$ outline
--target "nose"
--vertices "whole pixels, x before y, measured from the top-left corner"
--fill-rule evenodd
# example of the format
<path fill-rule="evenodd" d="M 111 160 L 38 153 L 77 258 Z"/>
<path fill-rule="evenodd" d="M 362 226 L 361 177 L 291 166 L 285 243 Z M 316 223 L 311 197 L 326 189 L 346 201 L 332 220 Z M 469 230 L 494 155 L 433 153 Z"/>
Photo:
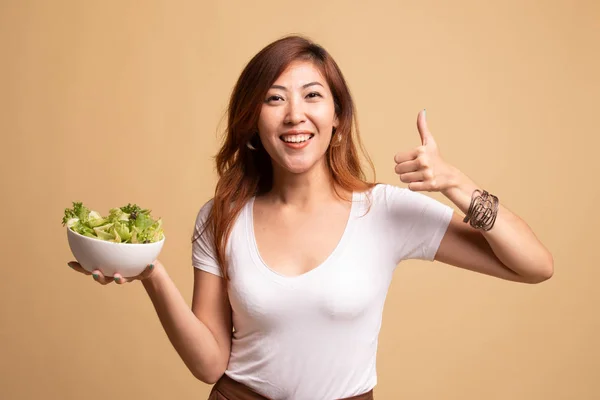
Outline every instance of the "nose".
<path fill-rule="evenodd" d="M 288 101 L 287 106 L 286 115 L 284 121 L 285 124 L 290 125 L 297 125 L 305 121 L 306 119 L 305 111 L 304 111 L 302 99 L 298 99 L 297 96 L 294 96 Z"/>

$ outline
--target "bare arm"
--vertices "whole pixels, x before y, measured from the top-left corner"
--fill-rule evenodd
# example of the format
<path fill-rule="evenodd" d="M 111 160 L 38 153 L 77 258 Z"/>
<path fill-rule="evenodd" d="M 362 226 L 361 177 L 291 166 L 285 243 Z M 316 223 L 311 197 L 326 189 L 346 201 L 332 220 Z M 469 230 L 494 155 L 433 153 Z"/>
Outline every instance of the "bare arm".
<path fill-rule="evenodd" d="M 495 238 L 488 239 L 488 234 L 474 229 L 467 224 L 463 223 L 461 218 L 458 214 L 454 213 L 452 220 L 435 256 L 435 260 L 461 268 L 511 281 L 526 283 L 539 283 L 551 277 L 553 273 L 552 256 L 548 253 L 540 254 L 538 258 L 520 244 L 520 248 L 513 248 L 515 253 L 524 252 L 521 254 L 517 254 L 517 258 L 521 258 L 526 261 L 530 259 L 530 263 L 524 264 L 524 268 L 516 271 L 502 262 L 492 247 Z M 499 242 L 496 246 L 496 251 L 502 255 L 506 247 L 510 246 L 510 240 L 503 243 L 501 237 Z M 513 258 L 515 254 L 509 254 L 502 257 Z"/>
<path fill-rule="evenodd" d="M 553 260 L 552 256 L 524 221 L 505 207 L 500 205 L 494 227 L 489 231 L 476 230 L 466 223 L 462 222 L 462 218 L 455 214 L 441 243 L 437 253 L 435 259 L 448 264 L 509 280 L 528 283 L 539 283 L 551 277 L 553 273 Z M 473 191 L 478 188 L 468 177 L 456 170 L 454 177 L 456 184 L 441 192 L 447 197 L 460 209 L 466 213 L 469 207 Z"/>
<path fill-rule="evenodd" d="M 154 273 L 142 282 L 154 306 L 163 327 L 170 341 L 188 368 L 196 378 L 206 383 L 211 384 L 215 383 L 224 372 L 229 359 L 232 327 L 231 316 L 231 310 L 222 278 L 200 270 L 195 269 L 193 302 L 191 310 L 162 265 L 157 261 Z"/>
<path fill-rule="evenodd" d="M 530 283 L 538 283 L 550 278 L 553 274 L 553 257 L 523 220 L 500 204 L 495 224 L 491 230 L 487 231 L 476 230 L 462 221 L 458 215 L 454 214 L 445 235 L 440 244 L 435 259 L 442 262 L 470 270 L 509 280 Z M 481 189 L 463 173 L 443 160 L 434 138 L 427 126 L 425 110 L 418 114 L 417 125 L 422 145 L 411 151 L 398 153 L 395 157 L 396 166 L 395 171 L 400 177 L 401 182 L 408 183 L 410 190 L 421 191 L 434 191 L 441 192 L 466 214 L 471 202 L 471 197 L 475 189 Z"/>

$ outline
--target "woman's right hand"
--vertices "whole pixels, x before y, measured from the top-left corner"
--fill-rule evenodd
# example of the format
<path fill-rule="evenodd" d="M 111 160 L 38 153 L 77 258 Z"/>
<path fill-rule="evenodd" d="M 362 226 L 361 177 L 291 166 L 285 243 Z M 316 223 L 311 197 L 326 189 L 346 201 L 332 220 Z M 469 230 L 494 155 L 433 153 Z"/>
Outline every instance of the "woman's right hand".
<path fill-rule="evenodd" d="M 114 281 L 118 284 L 123 284 L 137 280 L 143 280 L 148 278 L 159 268 L 163 268 L 162 264 L 157 259 L 153 263 L 148 265 L 139 275 L 132 277 L 124 277 L 117 273 L 113 276 L 105 276 L 101 271 L 97 269 L 92 272 L 91 273 L 83 268 L 78 262 L 74 261 L 68 262 L 68 266 L 76 271 L 87 275 L 91 275 L 95 281 L 103 285 L 106 285 Z"/>

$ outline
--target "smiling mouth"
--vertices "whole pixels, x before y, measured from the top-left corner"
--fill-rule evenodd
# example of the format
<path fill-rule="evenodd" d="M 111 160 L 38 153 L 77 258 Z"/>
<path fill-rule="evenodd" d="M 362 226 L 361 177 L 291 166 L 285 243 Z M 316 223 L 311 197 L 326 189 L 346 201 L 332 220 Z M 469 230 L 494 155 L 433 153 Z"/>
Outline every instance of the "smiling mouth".
<path fill-rule="evenodd" d="M 313 138 L 314 134 L 310 133 L 312 134 L 301 134 L 285 135 L 281 135 L 280 138 L 283 142 L 288 143 L 302 143 L 307 141 Z"/>

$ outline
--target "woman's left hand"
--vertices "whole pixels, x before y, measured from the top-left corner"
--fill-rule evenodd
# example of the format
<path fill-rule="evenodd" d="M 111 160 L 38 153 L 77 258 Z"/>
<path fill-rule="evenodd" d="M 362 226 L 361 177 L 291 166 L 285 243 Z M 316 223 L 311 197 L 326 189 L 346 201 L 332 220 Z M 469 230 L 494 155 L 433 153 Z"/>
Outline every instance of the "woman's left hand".
<path fill-rule="evenodd" d="M 448 164 L 442 159 L 437 145 L 427 126 L 425 110 L 421 110 L 418 115 L 417 120 L 417 126 L 421 139 L 422 145 L 411 151 L 397 153 L 394 158 L 396 164 L 395 171 L 400 177 L 400 181 L 408 184 L 408 188 L 413 191 L 435 191 L 442 192 L 456 185 L 456 172 L 455 168 Z"/>

